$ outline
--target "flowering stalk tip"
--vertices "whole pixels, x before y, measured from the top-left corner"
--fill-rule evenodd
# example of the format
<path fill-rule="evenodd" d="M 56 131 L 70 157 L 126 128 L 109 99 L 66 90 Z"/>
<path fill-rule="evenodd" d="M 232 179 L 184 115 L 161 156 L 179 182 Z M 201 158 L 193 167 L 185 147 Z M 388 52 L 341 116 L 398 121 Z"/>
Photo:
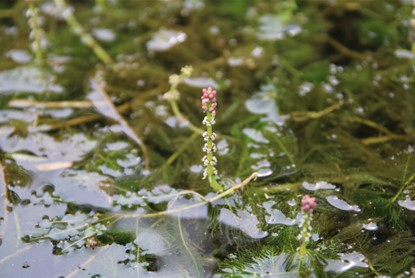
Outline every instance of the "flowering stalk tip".
<path fill-rule="evenodd" d="M 311 224 L 313 216 L 313 212 L 316 206 L 317 206 L 316 199 L 315 197 L 311 197 L 308 195 L 304 195 L 301 201 L 301 211 L 303 215 L 303 217 L 299 225 L 301 229 L 300 235 L 298 237 L 299 241 L 300 239 L 301 245 L 299 251 L 300 255 L 302 256 L 306 254 L 306 247 L 308 242 L 309 242 L 311 235 L 312 228 Z"/>
<path fill-rule="evenodd" d="M 217 159 L 214 155 L 216 151 L 216 146 L 214 142 L 216 138 L 216 135 L 213 131 L 213 125 L 216 123 L 215 120 L 217 104 L 217 100 L 216 98 L 217 92 L 210 87 L 202 89 L 201 103 L 201 107 L 203 111 L 206 115 L 204 118 L 202 123 L 206 126 L 206 131 L 202 134 L 205 142 L 203 150 L 206 154 L 202 159 L 204 167 L 203 179 L 207 178 L 212 188 L 216 191 L 220 191 L 224 188 L 216 181 L 216 177 L 218 174 L 216 167 Z"/>
<path fill-rule="evenodd" d="M 41 26 L 42 26 L 42 19 L 39 13 L 39 9 L 35 6 L 36 0 L 25 0 L 26 3 L 28 3 L 28 8 L 26 12 L 26 16 L 28 19 L 28 23 L 30 31 L 29 36 L 30 41 L 31 39 L 31 49 L 35 57 L 35 64 L 43 64 L 43 52 L 47 45 L 46 35 L 44 31 Z"/>
<path fill-rule="evenodd" d="M 317 204 L 316 202 L 316 198 L 315 197 L 311 197 L 308 195 L 304 195 L 301 202 L 301 211 L 304 213 L 312 213 L 315 208 Z"/>

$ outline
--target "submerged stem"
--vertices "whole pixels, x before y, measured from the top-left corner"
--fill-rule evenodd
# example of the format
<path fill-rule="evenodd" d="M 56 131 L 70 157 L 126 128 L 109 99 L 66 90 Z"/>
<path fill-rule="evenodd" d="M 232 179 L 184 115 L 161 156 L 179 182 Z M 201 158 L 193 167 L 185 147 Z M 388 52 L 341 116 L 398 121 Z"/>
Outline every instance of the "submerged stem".
<path fill-rule="evenodd" d="M 65 20 L 76 34 L 81 38 L 82 42 L 86 44 L 87 46 L 91 48 L 96 55 L 103 63 L 107 65 L 111 65 L 114 63 L 112 59 L 109 55 L 91 35 L 84 30 L 83 26 L 79 22 L 74 16 L 72 10 L 67 5 L 64 0 L 54 0 L 54 2 L 59 9 L 61 9 L 63 16 Z"/>
<path fill-rule="evenodd" d="M 259 173 L 254 172 L 246 179 L 242 183 L 237 184 L 215 196 L 206 199 L 198 203 L 187 206 L 174 209 L 157 212 L 153 213 L 143 214 L 115 214 L 114 216 L 119 219 L 142 218 L 150 218 L 168 215 L 199 207 L 207 204 L 212 203 L 234 193 L 236 191 L 242 189 L 252 181 L 256 179 Z"/>

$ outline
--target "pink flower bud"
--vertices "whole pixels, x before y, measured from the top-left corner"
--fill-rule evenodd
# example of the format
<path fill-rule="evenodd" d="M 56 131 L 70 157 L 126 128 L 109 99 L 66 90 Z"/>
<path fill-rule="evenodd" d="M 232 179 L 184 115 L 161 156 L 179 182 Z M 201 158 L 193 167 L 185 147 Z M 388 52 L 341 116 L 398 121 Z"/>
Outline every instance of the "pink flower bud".
<path fill-rule="evenodd" d="M 216 113 L 215 108 L 216 110 L 217 105 L 217 101 L 216 97 L 217 91 L 211 89 L 213 88 L 210 87 L 202 89 L 202 94 L 201 98 L 202 102 L 202 109 L 205 113 L 207 111 L 211 113 Z"/>
<path fill-rule="evenodd" d="M 308 195 L 304 195 L 301 202 L 301 211 L 305 213 L 312 213 L 317 204 L 316 202 L 316 198 L 315 197 L 311 197 Z"/>

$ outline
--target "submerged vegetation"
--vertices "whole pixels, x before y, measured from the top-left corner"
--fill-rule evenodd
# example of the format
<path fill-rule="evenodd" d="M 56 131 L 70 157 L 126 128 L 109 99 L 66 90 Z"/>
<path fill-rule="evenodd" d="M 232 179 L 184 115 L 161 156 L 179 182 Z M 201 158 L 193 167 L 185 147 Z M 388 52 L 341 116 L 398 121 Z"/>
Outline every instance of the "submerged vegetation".
<path fill-rule="evenodd" d="M 415 104 L 413 3 L 409 1 L 358 1 L 180 0 L 129 1 L 117 0 L 12 0 L 0 2 L 0 106 L 0 237 L 0 269 L 3 277 L 404 277 L 415 276 Z"/>

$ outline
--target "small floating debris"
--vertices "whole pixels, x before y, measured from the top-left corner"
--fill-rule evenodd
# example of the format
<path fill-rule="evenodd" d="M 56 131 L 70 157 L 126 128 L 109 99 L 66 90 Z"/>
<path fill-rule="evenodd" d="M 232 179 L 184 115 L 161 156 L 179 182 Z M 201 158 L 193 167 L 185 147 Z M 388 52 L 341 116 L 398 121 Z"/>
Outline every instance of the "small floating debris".
<path fill-rule="evenodd" d="M 20 49 L 12 49 L 6 53 L 6 57 L 10 58 L 11 59 L 15 62 L 21 64 L 25 64 L 31 61 L 32 59 L 32 57 L 28 51 Z"/>
<path fill-rule="evenodd" d="M 319 181 L 314 184 L 310 183 L 309 183 L 305 181 L 303 184 L 302 184 L 305 189 L 309 190 L 314 191 L 322 189 L 328 190 L 332 189 L 336 189 L 336 185 L 335 187 L 334 185 L 324 181 Z"/>
<path fill-rule="evenodd" d="M 411 51 L 404 49 L 396 49 L 394 53 L 397 58 L 406 59 L 413 59 L 415 58 L 415 54 Z"/>
<path fill-rule="evenodd" d="M 189 78 L 184 78 L 183 81 L 186 85 L 197 88 L 201 88 L 210 87 L 215 88 L 219 87 L 219 84 L 215 82 L 215 80 L 211 78 L 203 77 L 196 77 L 192 78 L 188 77 Z"/>
<path fill-rule="evenodd" d="M 332 271 L 338 273 L 344 272 L 349 270 L 355 267 L 361 267 L 366 268 L 369 266 L 364 262 L 365 258 L 366 257 L 362 254 L 357 252 L 351 252 L 353 253 L 345 254 L 339 254 L 340 259 L 338 260 L 328 260 L 328 264 L 326 268 L 325 267 L 325 271 Z"/>
<path fill-rule="evenodd" d="M 272 206 L 276 203 L 273 201 L 268 201 L 263 203 L 263 206 L 266 211 L 267 214 L 270 214 L 265 216 L 265 221 L 269 224 L 280 224 L 290 226 L 297 224 L 297 219 L 292 219 L 284 215 L 281 211 L 277 209 L 273 209 Z"/>
<path fill-rule="evenodd" d="M 190 171 L 190 172 L 194 173 L 199 174 L 203 172 L 203 166 L 199 164 L 193 164 L 195 165 L 191 165 L 189 169 Z"/>
<path fill-rule="evenodd" d="M 276 109 L 275 101 L 269 96 L 262 94 L 256 94 L 256 95 L 249 99 L 245 102 L 245 105 L 248 111 L 255 114 L 267 114 Z"/>
<path fill-rule="evenodd" d="M 227 63 L 230 67 L 234 67 L 243 66 L 244 64 L 245 59 L 242 57 L 231 57 L 227 59 Z"/>
<path fill-rule="evenodd" d="M 274 86 L 269 84 L 264 84 L 266 85 L 261 85 L 260 91 L 254 94 L 250 99 L 246 100 L 245 105 L 246 109 L 250 112 L 254 114 L 262 114 L 266 115 L 266 119 L 268 119 L 275 123 L 276 125 L 280 126 L 284 124 L 283 120 L 279 112 L 279 110 L 275 102 L 276 94 Z"/>
<path fill-rule="evenodd" d="M 29 67 L 21 67 L 6 71 L 0 72 L 0 93 L 5 94 L 12 94 L 24 92 L 25 93 L 39 93 L 48 92 L 59 93 L 63 92 L 63 88 L 59 85 L 54 84 L 55 77 L 37 68 L 27 66 Z"/>
<path fill-rule="evenodd" d="M 284 39 L 287 35 L 292 36 L 299 34 L 302 30 L 301 26 L 297 24 L 293 23 L 288 23 L 288 24 L 284 22 L 283 17 L 277 15 L 270 14 L 259 17 L 259 28 L 257 37 L 260 39 L 273 41 L 278 40 Z"/>
<path fill-rule="evenodd" d="M 255 129 L 249 128 L 244 128 L 242 132 L 254 141 L 260 143 L 269 143 L 269 140 L 265 138 L 261 131 Z"/>
<path fill-rule="evenodd" d="M 409 210 L 415 211 L 415 201 L 411 200 L 408 196 L 404 201 L 400 200 L 399 202 L 398 200 L 398 203 L 400 206 L 405 208 Z"/>
<path fill-rule="evenodd" d="M 265 159 L 262 160 L 258 161 L 257 162 L 257 163 L 251 166 L 251 170 L 252 169 L 256 171 L 266 170 L 266 172 L 269 172 L 269 170 L 272 174 L 272 170 L 270 170 L 271 164 L 272 163 Z"/>
<path fill-rule="evenodd" d="M 246 210 L 238 210 L 235 214 L 226 208 L 222 208 L 219 215 L 218 220 L 220 222 L 240 230 L 250 237 L 256 239 L 265 238 L 268 234 L 268 232 L 258 229 L 259 221 L 256 215 Z"/>
<path fill-rule="evenodd" d="M 263 177 L 270 176 L 273 172 L 272 170 L 268 168 L 263 168 L 265 169 L 259 169 L 257 172 L 257 177 Z"/>
<path fill-rule="evenodd" d="M 153 51 L 163 51 L 167 50 L 171 48 L 177 44 L 184 42 L 186 40 L 187 36 L 184 32 L 172 30 L 165 29 L 161 29 L 152 36 L 152 38 L 148 41 L 146 45 L 148 50 Z"/>
<path fill-rule="evenodd" d="M 220 155 L 224 155 L 228 154 L 229 150 L 229 145 L 227 140 L 226 139 L 222 139 L 218 141 L 216 145 L 217 146 L 218 154 Z"/>
<path fill-rule="evenodd" d="M 104 28 L 96 28 L 92 30 L 93 35 L 99 40 L 105 42 L 110 42 L 115 40 L 116 39 L 116 35 L 112 30 Z"/>
<path fill-rule="evenodd" d="M 362 228 L 368 231 L 374 231 L 378 230 L 378 226 L 377 224 L 373 222 L 368 222 L 370 223 L 364 224 L 363 223 Z"/>
<path fill-rule="evenodd" d="M 340 199 L 337 196 L 331 195 L 327 197 L 326 198 L 327 202 L 331 205 L 341 210 L 348 211 L 354 211 L 359 212 L 361 211 L 359 207 L 356 205 L 351 205 L 346 202 L 345 201 Z"/>

